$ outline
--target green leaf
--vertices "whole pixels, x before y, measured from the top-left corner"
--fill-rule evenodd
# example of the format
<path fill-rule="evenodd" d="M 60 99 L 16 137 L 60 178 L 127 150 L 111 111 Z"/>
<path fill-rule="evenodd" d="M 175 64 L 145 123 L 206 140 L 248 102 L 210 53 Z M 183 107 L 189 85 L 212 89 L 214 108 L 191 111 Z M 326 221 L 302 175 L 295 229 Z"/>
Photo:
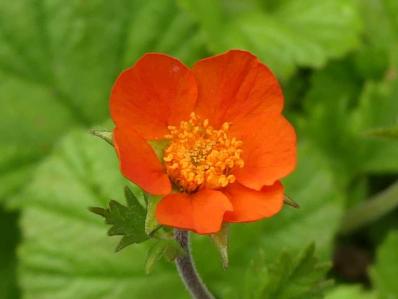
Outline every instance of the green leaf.
<path fill-rule="evenodd" d="M 262 247 L 266 249 L 266 258 L 275 257 L 282 248 L 290 252 L 299 251 L 303 249 L 303 243 L 315 242 L 321 256 L 326 257 L 330 251 L 330 247 L 333 237 L 339 226 L 343 210 L 343 196 L 336 186 L 329 166 L 321 154 L 309 144 L 302 143 L 299 148 L 298 156 L 301 157 L 298 167 L 294 173 L 287 178 L 284 182 L 286 189 L 286 193 L 292 196 L 300 205 L 300 209 L 293 209 L 285 206 L 282 212 L 271 218 L 255 224 L 253 226 L 259 225 L 262 228 L 260 233 L 254 230 L 253 233 L 262 234 L 261 237 L 252 234 L 251 238 L 259 240 Z M 235 238 L 232 234 L 231 238 Z"/>
<path fill-rule="evenodd" d="M 121 176 L 116 155 L 113 148 L 91 136 L 85 131 L 70 134 L 57 146 L 52 154 L 39 167 L 24 192 L 16 199 L 23 210 L 21 225 L 24 237 L 19 252 L 19 282 L 24 292 L 24 299 L 63 299 L 67 298 L 94 299 L 116 298 L 121 299 L 139 298 L 156 299 L 161 293 L 163 298 L 188 298 L 185 291 L 173 266 L 160 263 L 156 272 L 151 275 L 150 284 L 145 275 L 145 262 L 148 244 L 144 243 L 114 254 L 115 240 L 106 236 L 105 227 L 101 219 L 87 210 L 88 206 L 105 206 L 111 198 L 119 199 L 123 197 L 123 188 L 127 183 Z M 142 204 L 143 200 L 143 193 L 135 186 L 129 187 Z"/>
<path fill-rule="evenodd" d="M 331 285 L 331 282 L 326 280 L 325 276 L 331 265 L 327 263 L 319 263 L 318 259 L 314 256 L 315 252 L 315 246 L 313 245 L 307 248 L 297 259 L 296 255 L 284 255 L 273 265 L 269 265 L 269 281 L 265 289 L 262 294 L 262 298 L 322 298 L 322 295 L 325 289 Z"/>
<path fill-rule="evenodd" d="M 246 283 L 248 283 L 247 292 L 245 298 L 250 299 L 301 299 L 322 298 L 326 288 L 331 285 L 331 281 L 327 281 L 325 277 L 331 265 L 323 263 L 319 263 L 318 259 L 314 255 L 316 248 L 312 245 L 298 255 L 294 253 L 283 253 L 277 261 L 260 266 L 260 260 L 253 261 L 252 265 L 247 274 Z"/>
<path fill-rule="evenodd" d="M 243 298 L 242 274 L 258 251 L 258 249 L 263 249 L 265 262 L 272 262 L 284 251 L 293 256 L 303 250 L 303 244 L 315 242 L 319 257 L 322 261 L 329 260 L 332 251 L 335 235 L 339 228 L 343 210 L 343 196 L 335 182 L 329 164 L 323 155 L 309 143 L 305 142 L 302 137 L 298 152 L 299 161 L 297 170 L 284 181 L 286 192 L 300 204 L 300 210 L 285 206 L 281 212 L 271 218 L 252 223 L 232 224 L 230 228 L 229 247 L 229 268 L 225 272 L 219 264 L 219 254 L 208 239 L 194 236 L 192 247 L 199 271 L 211 289 L 218 291 L 215 295 L 221 298 Z"/>
<path fill-rule="evenodd" d="M 81 0 L 61 1 L 20 0 L 14 3 L 4 1 L 0 2 L 0 57 L 0 116 L 2 123 L 0 130 L 0 180 L 5 183 L 0 185 L 0 200 L 11 199 L 30 178 L 37 163 L 49 153 L 55 141 L 69 130 L 78 127 L 87 127 L 104 120 L 108 115 L 109 92 L 115 79 L 122 69 L 132 65 L 145 52 L 165 52 L 190 63 L 200 58 L 204 46 L 195 25 L 185 13 L 180 11 L 173 0 L 142 1 L 138 0 L 122 0 L 115 3 L 103 0 L 79 1 Z"/>
<path fill-rule="evenodd" d="M 294 72 L 297 66 L 301 66 L 317 68 L 324 66 L 329 59 L 341 57 L 359 44 L 360 21 L 355 1 L 351 0 L 328 0 L 324 1 L 310 0 L 297 1 L 291 0 L 278 2 L 270 8 L 260 11 L 258 6 L 245 7 L 240 14 L 234 9 L 228 8 L 228 2 L 224 2 L 227 7 L 223 7 L 222 1 L 204 0 L 180 0 L 181 5 L 195 17 L 201 27 L 209 48 L 213 52 L 219 52 L 234 48 L 238 48 L 250 50 L 259 56 L 261 60 L 270 65 L 273 70 L 280 76 L 286 78 Z"/>
<path fill-rule="evenodd" d="M 380 299 L 394 299 L 398 298 L 398 286 L 396 282 L 396 278 L 398 275 L 398 257 L 397 253 L 398 243 L 398 230 L 394 230 L 390 232 L 385 240 L 378 249 L 376 256 L 376 261 L 375 265 L 371 268 L 370 272 L 372 280 L 374 284 Z"/>
<path fill-rule="evenodd" d="M 381 0 L 377 1 L 369 0 L 363 0 L 359 2 L 360 11 L 364 20 L 364 31 L 366 42 L 375 48 L 382 49 L 385 51 L 391 51 L 398 40 L 398 23 L 397 19 L 398 15 L 398 9 L 396 1 L 392 0 Z"/>
<path fill-rule="evenodd" d="M 311 86 L 308 90 L 304 100 L 305 114 L 301 115 L 300 130 L 314 145 L 325 157 L 336 176 L 336 180 L 339 185 L 344 188 L 349 182 L 354 173 L 359 171 L 364 159 L 363 146 L 361 143 L 359 132 L 354 127 L 354 112 L 352 108 L 360 91 L 360 81 L 351 62 L 352 61 L 344 61 L 332 64 L 320 71 L 314 73 L 311 77 L 310 82 Z"/>
<path fill-rule="evenodd" d="M 323 154 L 328 160 L 336 175 L 336 179 L 341 187 L 352 189 L 352 178 L 367 173 L 393 173 L 398 170 L 397 157 L 398 153 L 398 144 L 389 140 L 384 140 L 380 138 L 369 138 L 365 133 L 375 128 L 392 127 L 397 124 L 398 106 L 396 99 L 398 95 L 397 79 L 387 78 L 378 83 L 367 81 L 362 91 L 363 82 L 356 72 L 351 60 L 346 60 L 331 65 L 321 71 L 315 73 L 311 79 L 311 86 L 305 98 L 305 114 L 300 116 L 300 130 Z"/>
<path fill-rule="evenodd" d="M 361 286 L 357 285 L 341 285 L 336 287 L 332 290 L 326 295 L 325 299 L 377 299 L 376 295 L 374 292 L 370 291 L 365 291 Z"/>
<path fill-rule="evenodd" d="M 363 34 L 363 44 L 356 55 L 355 60 L 358 72 L 363 78 L 381 80 L 391 65 L 398 48 L 398 27 L 396 23 L 398 16 L 398 10 L 396 6 L 396 1 L 392 0 L 363 0 L 358 1 L 361 15 L 363 20 L 364 27 Z"/>
<path fill-rule="evenodd" d="M 360 101 L 357 113 L 358 113 L 358 121 L 360 126 L 364 129 L 371 129 L 379 127 L 389 127 L 397 124 L 398 107 L 398 103 L 396 100 L 398 93 L 398 86 L 397 88 L 398 77 L 393 79 L 387 79 L 379 83 L 370 82 L 366 85 Z"/>
<path fill-rule="evenodd" d="M 358 133 L 361 137 L 364 144 L 364 150 L 366 154 L 362 167 L 366 171 L 375 173 L 386 172 L 395 173 L 398 169 L 398 162 L 396 158 L 398 154 L 398 143 L 387 140 L 366 137 L 365 133 L 375 128 L 392 127 L 397 126 L 398 106 L 398 101 L 396 100 L 398 96 L 398 79 L 387 79 L 379 83 L 369 82 L 366 86 L 364 91 L 360 99 L 360 102 L 356 112 L 356 124 Z"/>
<path fill-rule="evenodd" d="M 71 296 L 83 299 L 97 298 L 158 298 L 159 294 L 164 298 L 189 298 L 174 269 L 170 264 L 159 263 L 157 271 L 152 272 L 150 281 L 152 287 L 148 288 L 148 280 L 144 275 L 147 245 L 133 246 L 117 255 L 113 254 L 114 240 L 105 235 L 104 226 L 100 219 L 86 210 L 90 206 L 105 206 L 110 198 L 122 198 L 125 181 L 121 176 L 114 149 L 92 137 L 85 131 L 72 133 L 58 145 L 53 153 L 37 170 L 25 191 L 17 198 L 19 205 L 24 208 L 21 221 L 24 238 L 20 251 L 20 282 L 26 299 L 63 299 Z M 254 223 L 231 226 L 230 263 L 228 271 L 224 271 L 219 262 L 219 255 L 209 239 L 198 236 L 194 238 L 193 251 L 200 272 L 207 284 L 220 295 L 232 290 L 234 294 L 242 294 L 241 285 L 242 274 L 258 248 L 264 248 L 266 261 L 274 260 L 282 250 L 295 253 L 302 250 L 303 243 L 315 241 L 323 259 L 330 253 L 333 236 L 337 229 L 342 212 L 340 196 L 332 180 L 330 169 L 319 154 L 308 144 L 301 144 L 298 169 L 285 183 L 288 193 L 301 205 L 300 209 L 285 208 L 277 217 Z M 143 195 L 137 188 L 131 187 L 140 202 L 144 202 Z"/>
<path fill-rule="evenodd" d="M 104 209 L 95 207 L 90 209 L 93 212 L 105 218 L 106 223 L 112 225 L 108 232 L 108 236 L 123 236 L 115 251 L 119 251 L 128 246 L 135 243 L 141 243 L 145 241 L 149 238 L 145 231 L 145 223 L 146 211 L 141 205 L 138 200 L 127 186 L 125 189 L 125 195 L 127 203 L 127 207 L 114 200 L 109 201 L 109 208 Z"/>
<path fill-rule="evenodd" d="M 1 236 L 0 249 L 0 293 L 2 299 L 15 299 L 20 298 L 20 291 L 17 282 L 17 273 L 16 269 L 17 265 L 17 260 L 15 251 L 20 238 L 20 233 L 17 226 L 18 214 L 14 212 L 10 212 L 3 210 L 0 206 L 0 232 Z"/>

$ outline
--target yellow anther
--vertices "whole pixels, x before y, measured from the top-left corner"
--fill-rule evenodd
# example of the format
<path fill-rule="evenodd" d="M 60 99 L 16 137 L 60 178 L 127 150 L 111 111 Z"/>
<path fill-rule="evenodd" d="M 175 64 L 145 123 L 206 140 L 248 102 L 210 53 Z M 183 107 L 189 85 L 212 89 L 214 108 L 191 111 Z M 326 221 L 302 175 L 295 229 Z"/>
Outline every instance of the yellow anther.
<path fill-rule="evenodd" d="M 167 155 L 169 156 L 164 156 L 163 159 L 164 161 L 168 162 L 172 161 L 173 157 L 173 155 Z"/>
<path fill-rule="evenodd" d="M 244 162 L 241 156 L 242 150 L 241 148 L 242 142 L 233 137 L 229 136 L 228 132 L 230 127 L 230 123 L 224 123 L 219 130 L 213 128 L 209 123 L 208 118 L 202 121 L 195 113 L 191 113 L 189 121 L 182 121 L 179 126 L 169 126 L 169 133 L 164 137 L 170 140 L 170 144 L 164 153 L 164 160 L 168 175 L 174 183 L 184 191 L 189 193 L 194 192 L 204 187 L 211 188 L 220 188 L 225 187 L 229 184 L 235 182 L 236 178 L 232 173 L 234 169 L 243 167 Z"/>
<path fill-rule="evenodd" d="M 230 124 L 227 122 L 226 122 L 222 125 L 222 129 L 225 131 L 228 131 L 229 130 Z"/>

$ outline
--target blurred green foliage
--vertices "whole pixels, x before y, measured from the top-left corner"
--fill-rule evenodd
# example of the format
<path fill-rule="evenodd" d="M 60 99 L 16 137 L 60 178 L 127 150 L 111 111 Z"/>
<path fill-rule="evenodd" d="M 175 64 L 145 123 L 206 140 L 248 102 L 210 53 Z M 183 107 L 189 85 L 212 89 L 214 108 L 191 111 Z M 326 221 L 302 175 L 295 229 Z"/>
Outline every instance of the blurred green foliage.
<path fill-rule="evenodd" d="M 90 206 L 106 206 L 110 199 L 123 201 L 123 187 L 128 183 L 121 177 L 113 148 L 88 134 L 88 128 L 113 128 L 108 119 L 108 97 L 112 84 L 119 73 L 146 52 L 159 51 L 176 56 L 189 65 L 201 58 L 232 48 L 248 49 L 271 67 L 281 81 L 285 91 L 287 116 L 297 127 L 299 139 L 299 163 L 297 171 L 284 182 L 290 196 L 302 206 L 299 210 L 286 208 L 276 217 L 261 222 L 232 226 L 230 241 L 230 268 L 224 272 L 216 250 L 207 237 L 194 237 L 193 249 L 198 268 L 214 293 L 221 298 L 275 298 L 309 299 L 316 289 L 313 285 L 325 281 L 324 272 L 313 271 L 315 255 L 320 261 L 331 261 L 334 252 L 343 244 L 359 246 L 374 258 L 365 279 L 345 277 L 335 266 L 328 276 L 337 282 L 327 293 L 326 299 L 366 298 L 375 299 L 398 299 L 395 280 L 398 267 L 397 243 L 398 213 L 394 204 L 385 215 L 343 237 L 339 230 L 344 215 L 376 193 L 381 192 L 398 179 L 398 143 L 393 134 L 398 126 L 398 1 L 394 0 L 125 0 L 112 1 L 99 0 L 18 0 L 0 2 L 0 233 L 0 299 L 50 299 L 160 298 L 188 298 L 172 264 L 160 263 L 149 276 L 144 275 L 147 245 L 132 246 L 117 254 L 113 253 L 117 240 L 106 237 L 106 226 L 86 209 Z M 295 257 L 312 243 L 316 244 L 316 252 L 309 255 L 298 281 L 289 277 L 298 262 Z M 270 285 L 277 287 L 282 282 L 284 292 L 276 292 Z M 380 137 L 380 132 L 387 132 L 391 139 Z M 139 190 L 133 189 L 137 197 L 143 197 Z M 264 286 L 265 293 L 253 291 Z M 360 219 L 361 215 L 349 214 Z"/>
<path fill-rule="evenodd" d="M 394 230 L 390 232 L 377 251 L 376 261 L 375 265 L 371 268 L 371 277 L 373 278 L 375 285 L 379 291 L 380 298 L 382 299 L 395 298 L 398 293 L 398 286 L 394 278 L 398 275 L 398 256 L 397 252 L 398 244 L 398 230 Z"/>

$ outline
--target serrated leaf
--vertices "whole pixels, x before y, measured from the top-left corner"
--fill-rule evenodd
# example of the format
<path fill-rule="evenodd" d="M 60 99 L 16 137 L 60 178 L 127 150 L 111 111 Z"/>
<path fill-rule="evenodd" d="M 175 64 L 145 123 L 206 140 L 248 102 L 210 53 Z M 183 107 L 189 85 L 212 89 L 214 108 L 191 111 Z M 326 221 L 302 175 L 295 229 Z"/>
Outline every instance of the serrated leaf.
<path fill-rule="evenodd" d="M 0 130 L 0 178 L 4 183 L 0 184 L 0 200 L 11 199 L 30 178 L 37 164 L 50 152 L 54 142 L 69 130 L 78 127 L 88 128 L 108 117 L 109 92 L 114 81 L 121 70 L 133 64 L 135 60 L 146 52 L 164 52 L 178 57 L 186 62 L 191 63 L 201 56 L 204 46 L 193 21 L 177 8 L 173 0 L 136 1 L 122 0 L 115 3 L 104 0 L 81 1 L 77 0 L 66 1 L 57 0 L 51 1 L 21 0 L 14 3 L 1 0 L 0 7 L 0 116 L 2 123 Z"/>
<path fill-rule="evenodd" d="M 24 239 L 19 251 L 19 283 L 22 287 L 25 299 L 63 299 L 67 298 L 92 299 L 101 299 L 110 298 L 125 299 L 136 298 L 155 299 L 161 294 L 164 299 L 187 298 L 186 292 L 175 272 L 175 268 L 159 263 L 159 272 L 151 274 L 150 287 L 145 276 L 145 261 L 147 250 L 146 243 L 123 250 L 118 254 L 114 254 L 115 240 L 106 236 L 104 223 L 99 217 L 86 210 L 90 206 L 106 206 L 110 198 L 123 199 L 123 188 L 127 183 L 120 173 L 117 158 L 113 148 L 87 134 L 86 130 L 68 135 L 56 148 L 53 154 L 40 166 L 24 192 L 17 198 L 18 202 L 24 209 L 21 221 Z M 143 194 L 136 186 L 129 187 L 138 199 L 143 203 Z M 103 210 L 96 210 L 102 214 Z"/>
<path fill-rule="evenodd" d="M 332 265 L 323 263 L 319 263 L 316 257 L 314 255 L 315 246 L 311 246 L 306 250 L 297 258 L 293 255 L 282 255 L 281 259 L 274 265 L 269 266 L 270 272 L 270 281 L 265 289 L 261 298 L 300 298 L 304 299 L 315 298 L 322 298 L 326 288 L 332 285 L 332 281 L 327 281 L 325 275 Z"/>
<path fill-rule="evenodd" d="M 303 249 L 303 245 L 315 241 L 320 261 L 329 260 L 332 251 L 335 235 L 339 228 L 341 218 L 343 214 L 343 197 L 337 186 L 327 160 L 311 144 L 304 142 L 302 137 L 298 153 L 299 161 L 297 170 L 284 181 L 285 191 L 301 204 L 300 210 L 286 207 L 276 216 L 253 223 L 231 224 L 229 254 L 230 266 L 226 272 L 219 265 L 219 254 L 207 239 L 193 236 L 192 248 L 199 271 L 211 289 L 217 290 L 220 298 L 242 299 L 243 295 L 242 275 L 258 249 L 264 250 L 264 263 L 273 262 L 283 250 L 294 256 Z"/>
<path fill-rule="evenodd" d="M 373 283 L 380 299 L 394 299 L 398 298 L 398 286 L 395 279 L 398 275 L 398 256 L 397 252 L 398 244 L 398 230 L 392 230 L 388 235 L 385 240 L 377 250 L 376 259 L 375 265 L 371 268 L 370 272 Z"/>
<path fill-rule="evenodd" d="M 264 264 L 258 264 L 261 259 L 253 262 L 252 267 L 248 272 L 247 281 L 251 286 L 256 285 L 255 288 L 247 288 L 248 292 L 245 297 L 247 299 L 301 299 L 322 298 L 326 288 L 330 286 L 331 282 L 326 280 L 326 274 L 331 266 L 320 262 L 315 256 L 315 247 L 312 245 L 298 255 L 292 252 L 288 253 L 284 253 L 276 261 Z"/>
<path fill-rule="evenodd" d="M 310 0 L 297 1 L 293 0 L 279 1 L 272 5 L 272 9 L 261 9 L 260 5 L 251 7 L 247 6 L 240 14 L 236 10 L 228 9 L 228 2 L 208 0 L 180 0 L 181 5 L 197 19 L 204 33 L 210 50 L 214 52 L 219 52 L 234 48 L 240 48 L 250 50 L 256 54 L 265 62 L 280 76 L 285 78 L 291 75 L 297 66 L 318 67 L 325 65 L 326 61 L 332 58 L 340 57 L 359 44 L 360 21 L 355 1 L 349 0 L 328 0 L 324 1 Z"/>
<path fill-rule="evenodd" d="M 127 186 L 125 189 L 125 195 L 127 203 L 127 207 L 112 199 L 109 203 L 109 208 L 105 209 L 97 208 L 91 208 L 90 210 L 95 213 L 104 217 L 107 224 L 112 225 L 108 232 L 108 236 L 123 236 L 115 251 L 119 251 L 129 245 L 146 241 L 149 238 L 145 232 L 145 221 L 146 211 L 140 204 L 138 200 Z"/>
<path fill-rule="evenodd" d="M 60 299 L 70 295 L 81 299 L 97 298 L 136 298 L 157 299 L 160 293 L 165 298 L 187 298 L 186 292 L 180 283 L 174 267 L 159 265 L 160 269 L 151 275 L 151 288 L 147 288 L 147 279 L 142 278 L 146 253 L 146 244 L 135 246 L 118 254 L 113 254 L 114 240 L 104 235 L 104 227 L 99 218 L 87 211 L 88 206 L 105 206 L 110 198 L 123 198 L 122 190 L 127 181 L 122 179 L 114 149 L 92 137 L 85 130 L 80 133 L 76 132 L 65 138 L 52 155 L 38 169 L 24 193 L 18 199 L 24 211 L 21 223 L 25 238 L 20 250 L 20 281 L 26 298 Z M 198 238 L 193 245 L 193 252 L 199 271 L 211 289 L 217 289 L 221 295 L 228 289 L 234 288 L 233 294 L 241 294 L 240 284 L 242 275 L 253 255 L 253 248 L 265 248 L 267 260 L 274 260 L 282 250 L 297 252 L 304 242 L 316 241 L 321 256 L 328 256 L 333 238 L 338 226 L 341 215 L 341 205 L 338 192 L 331 178 L 330 170 L 316 151 L 308 145 L 301 144 L 299 157 L 306 157 L 299 165 L 296 173 L 284 183 L 288 192 L 303 205 L 300 210 L 286 208 L 277 216 L 267 220 L 249 224 L 233 225 L 231 231 L 230 257 L 231 267 L 226 272 L 219 265 L 219 256 L 209 243 L 208 238 Z M 141 199 L 142 193 L 133 188 L 133 193 Z"/>

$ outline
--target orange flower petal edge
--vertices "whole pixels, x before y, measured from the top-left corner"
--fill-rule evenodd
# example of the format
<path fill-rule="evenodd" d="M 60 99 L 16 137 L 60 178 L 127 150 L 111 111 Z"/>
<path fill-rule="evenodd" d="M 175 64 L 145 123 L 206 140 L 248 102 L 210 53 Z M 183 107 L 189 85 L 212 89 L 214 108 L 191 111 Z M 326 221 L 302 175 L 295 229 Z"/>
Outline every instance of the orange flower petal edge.
<path fill-rule="evenodd" d="M 224 222 L 250 222 L 273 216 L 280 211 L 283 205 L 284 193 L 283 186 L 278 182 L 271 186 L 265 186 L 259 191 L 253 190 L 239 184 L 240 183 L 231 184 L 226 188 L 225 193 L 231 202 L 233 207 L 233 211 L 228 211 L 224 216 Z"/>
<path fill-rule="evenodd" d="M 110 104 L 111 116 L 117 127 L 124 126 L 132 127 L 146 139 L 151 139 L 162 138 L 167 132 L 167 126 L 177 124 L 188 117 L 193 110 L 197 97 L 197 86 L 194 76 L 190 70 L 178 60 L 167 55 L 156 53 L 148 53 L 138 60 L 134 66 L 124 71 L 117 79 L 112 90 Z"/>
<path fill-rule="evenodd" d="M 116 127 L 114 131 L 114 142 L 116 151 L 120 160 L 120 167 L 123 174 L 130 180 L 141 186 L 142 189 L 149 193 L 157 195 L 165 195 L 171 192 L 171 185 L 169 179 L 163 170 L 163 167 L 150 146 L 142 137 L 131 128 L 120 127 Z"/>
<path fill-rule="evenodd" d="M 157 220 L 162 224 L 182 229 L 192 230 L 193 231 L 200 234 L 209 234 L 218 232 L 220 230 L 225 212 L 233 210 L 232 206 L 226 195 L 219 191 L 213 190 L 205 189 L 193 194 L 175 193 L 168 195 L 159 202 L 156 213 Z"/>
<path fill-rule="evenodd" d="M 191 70 L 175 59 L 166 55 L 155 53 L 146 54 L 132 67 L 121 74 L 114 85 L 111 97 L 111 113 L 116 126 L 114 137 L 115 146 L 120 162 L 122 173 L 129 179 L 151 194 L 164 195 L 157 207 L 156 216 L 159 223 L 168 226 L 190 230 L 200 234 L 210 234 L 219 231 L 223 222 L 250 222 L 273 216 L 281 210 L 283 203 L 283 188 L 279 180 L 294 170 L 296 163 L 296 137 L 294 129 L 281 114 L 284 101 L 282 91 L 276 78 L 268 68 L 249 52 L 238 50 L 232 50 L 223 54 L 200 60 Z M 165 141 L 166 147 L 158 157 L 151 145 L 154 140 Z"/>

